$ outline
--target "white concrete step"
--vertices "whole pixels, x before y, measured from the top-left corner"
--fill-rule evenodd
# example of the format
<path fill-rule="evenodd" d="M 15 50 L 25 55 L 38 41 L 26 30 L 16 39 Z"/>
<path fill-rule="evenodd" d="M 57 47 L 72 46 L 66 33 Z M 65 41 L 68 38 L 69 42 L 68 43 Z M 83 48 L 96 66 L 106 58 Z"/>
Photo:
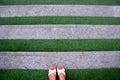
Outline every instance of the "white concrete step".
<path fill-rule="evenodd" d="M 120 17 L 120 6 L 108 6 L 98 5 L 100 6 L 96 5 L 16 5 L 14 6 L 0 6 L 0 17 L 8 17 L 23 16 L 97 16 L 112 17 Z"/>
<path fill-rule="evenodd" d="M 47 69 L 52 65 L 63 65 L 68 69 L 84 69 L 101 68 L 120 68 L 120 51 L 93 51 L 91 52 L 0 52 L 0 69 Z"/>
<path fill-rule="evenodd" d="M 0 25 L 0 39 L 96 39 L 100 38 L 109 39 L 119 39 L 120 37 L 120 25 Z"/>

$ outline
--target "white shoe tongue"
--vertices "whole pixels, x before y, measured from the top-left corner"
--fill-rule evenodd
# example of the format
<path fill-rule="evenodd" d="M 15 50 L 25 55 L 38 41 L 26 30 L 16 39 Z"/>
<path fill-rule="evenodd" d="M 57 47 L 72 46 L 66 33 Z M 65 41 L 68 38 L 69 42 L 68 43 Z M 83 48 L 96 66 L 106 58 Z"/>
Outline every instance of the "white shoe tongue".
<path fill-rule="evenodd" d="M 58 75 L 62 73 L 65 75 L 65 69 L 59 69 L 57 70 L 58 74 Z"/>
<path fill-rule="evenodd" d="M 50 74 L 55 74 L 56 76 L 56 69 L 54 70 L 49 70 L 48 76 L 52 75 Z"/>

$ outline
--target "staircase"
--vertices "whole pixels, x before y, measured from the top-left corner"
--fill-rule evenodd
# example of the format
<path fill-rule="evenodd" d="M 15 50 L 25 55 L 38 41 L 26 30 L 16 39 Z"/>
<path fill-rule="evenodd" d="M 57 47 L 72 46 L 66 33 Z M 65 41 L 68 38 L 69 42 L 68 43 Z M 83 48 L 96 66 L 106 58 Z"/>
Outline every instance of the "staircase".
<path fill-rule="evenodd" d="M 19 71 L 13 74 L 21 74 L 18 72 L 24 70 L 34 72 L 34 70 L 45 70 L 45 74 L 42 72 L 40 72 L 47 76 L 47 70 L 50 66 L 55 65 L 64 65 L 68 72 L 68 80 L 72 80 L 72 78 L 69 70 L 87 70 L 89 69 L 94 70 L 98 70 L 104 69 L 112 70 L 107 73 L 102 71 L 107 74 L 111 73 L 112 77 L 111 78 L 109 74 L 106 79 L 113 80 L 119 80 L 120 78 L 118 75 L 120 74 L 120 8 L 119 4 L 111 1 L 104 3 L 98 1 L 96 4 L 92 0 L 89 4 L 86 2 L 81 3 L 77 2 L 71 2 L 72 0 L 69 3 L 56 1 L 56 3 L 39 2 L 39 0 L 35 2 L 34 1 L 29 3 L 24 0 L 20 2 L 16 0 L 12 3 L 8 0 L 6 2 L 3 0 L 0 3 L 0 74 L 1 80 L 7 80 L 6 76 L 11 79 L 19 80 L 30 79 L 30 78 L 25 78 L 26 76 L 22 79 L 8 76 L 10 70 L 17 70 Z M 93 78 L 93 80 L 103 80 L 99 78 Z M 39 80 L 48 80 L 43 77 Z M 74 77 L 74 79 L 78 79 L 79 75 Z M 86 80 L 88 79 L 82 78 L 80 80 Z M 105 77 L 104 73 L 101 77 Z M 44 5 L 48 3 L 50 5 Z M 70 5 L 73 3 L 75 5 Z M 84 72 L 79 72 L 84 74 Z M 117 75 L 113 75 L 113 73 L 116 74 Z M 98 71 L 101 75 L 100 71 Z M 29 74 L 23 73 L 27 75 Z M 114 71 L 117 70 L 118 72 Z M 34 74 L 29 73 L 32 75 Z M 75 73 L 78 74 L 80 73 Z"/>

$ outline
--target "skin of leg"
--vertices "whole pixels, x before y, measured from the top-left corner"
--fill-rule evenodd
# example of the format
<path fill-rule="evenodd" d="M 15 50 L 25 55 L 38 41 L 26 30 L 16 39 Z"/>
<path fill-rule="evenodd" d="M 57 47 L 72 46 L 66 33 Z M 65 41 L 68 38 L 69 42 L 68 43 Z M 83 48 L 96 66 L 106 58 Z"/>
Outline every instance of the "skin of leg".
<path fill-rule="evenodd" d="M 60 74 L 59 75 L 60 80 L 66 80 L 65 75 L 62 73 Z"/>
<path fill-rule="evenodd" d="M 49 80 L 56 80 L 56 75 L 54 74 L 52 74 L 49 76 Z"/>

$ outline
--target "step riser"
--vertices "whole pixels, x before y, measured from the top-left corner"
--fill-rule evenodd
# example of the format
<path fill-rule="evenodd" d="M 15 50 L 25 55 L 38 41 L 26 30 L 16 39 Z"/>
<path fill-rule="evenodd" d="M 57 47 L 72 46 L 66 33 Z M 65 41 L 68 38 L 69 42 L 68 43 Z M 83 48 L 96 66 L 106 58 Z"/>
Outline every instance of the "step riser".
<path fill-rule="evenodd" d="M 103 16 L 116 17 L 120 17 L 120 6 L 99 6 L 83 5 L 33 5 L 35 6 L 31 5 L 21 5 L 17 6 L 0 6 L 0 17 L 9 17 L 24 16 Z"/>
<path fill-rule="evenodd" d="M 100 38 L 109 39 L 119 39 L 120 37 L 120 33 L 119 35 L 120 30 L 119 25 L 2 25 L 4 26 L 0 26 L 0 39 L 96 39 Z"/>
<path fill-rule="evenodd" d="M 95 68 L 120 68 L 120 51 L 110 51 L 106 52 L 105 51 L 101 52 L 0 52 L 0 69 L 47 69 L 52 65 L 64 65 L 66 68 L 71 69 L 83 69 L 92 68 L 90 69 Z"/>

